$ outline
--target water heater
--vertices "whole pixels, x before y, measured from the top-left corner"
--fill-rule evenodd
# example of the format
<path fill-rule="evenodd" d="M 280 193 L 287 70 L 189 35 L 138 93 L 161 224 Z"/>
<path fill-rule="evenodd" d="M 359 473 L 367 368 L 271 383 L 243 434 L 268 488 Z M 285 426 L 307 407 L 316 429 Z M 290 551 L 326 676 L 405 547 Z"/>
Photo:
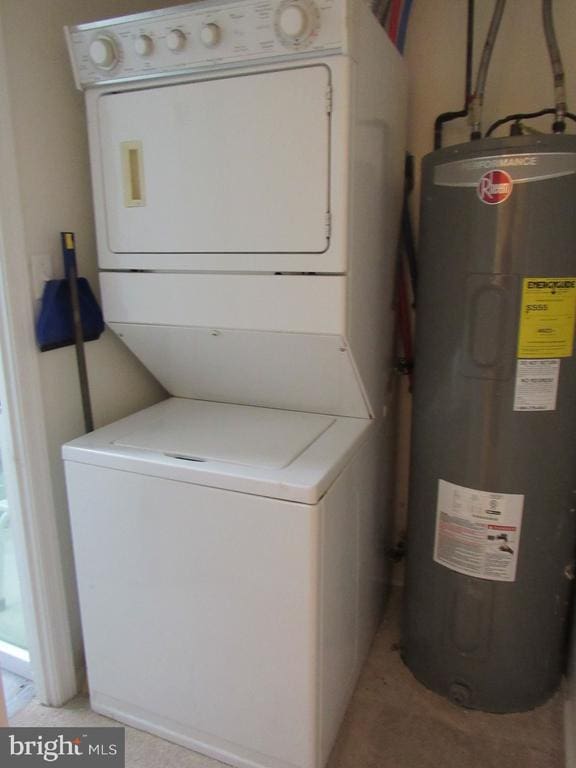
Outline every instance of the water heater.
<path fill-rule="evenodd" d="M 567 612 L 573 577 L 576 455 L 576 369 L 573 344 L 576 292 L 576 136 L 553 135 L 482 140 L 437 151 L 424 158 L 423 170 L 412 455 L 403 650 L 405 661 L 421 683 L 464 706 L 495 712 L 522 711 L 544 702 L 560 683 Z"/>

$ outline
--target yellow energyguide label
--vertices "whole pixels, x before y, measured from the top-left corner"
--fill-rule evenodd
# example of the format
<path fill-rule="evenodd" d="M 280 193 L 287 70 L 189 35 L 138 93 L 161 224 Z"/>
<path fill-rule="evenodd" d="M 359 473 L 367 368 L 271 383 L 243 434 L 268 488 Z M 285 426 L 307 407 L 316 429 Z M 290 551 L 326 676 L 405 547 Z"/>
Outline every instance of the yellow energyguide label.
<path fill-rule="evenodd" d="M 523 279 L 522 297 L 517 357 L 525 359 L 537 359 L 571 357 L 573 353 L 574 332 L 576 305 L 576 277 L 532 277 Z"/>

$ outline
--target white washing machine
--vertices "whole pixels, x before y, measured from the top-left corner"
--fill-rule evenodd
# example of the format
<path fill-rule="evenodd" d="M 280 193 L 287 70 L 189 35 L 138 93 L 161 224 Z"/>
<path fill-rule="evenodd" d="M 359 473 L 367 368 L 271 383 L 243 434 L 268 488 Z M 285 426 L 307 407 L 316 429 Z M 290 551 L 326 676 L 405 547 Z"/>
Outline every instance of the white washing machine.
<path fill-rule="evenodd" d="M 172 398 L 66 446 L 65 455 L 91 700 L 94 710 L 237 766 L 321 766 L 328 756 L 361 665 L 379 621 L 386 576 L 383 549 L 387 540 L 390 479 L 381 430 L 366 420 Z"/>
<path fill-rule="evenodd" d="M 364 3 L 339 0 L 207 0 L 170 9 L 66 29 L 77 83 L 86 93 L 102 295 L 107 322 L 168 390 L 170 399 L 65 445 L 64 454 L 92 706 L 95 710 L 237 766 L 320 768 L 326 761 L 380 616 L 386 577 L 384 554 L 390 522 L 392 418 L 387 409 L 391 375 L 393 278 L 403 173 L 405 93 L 402 61 Z"/>

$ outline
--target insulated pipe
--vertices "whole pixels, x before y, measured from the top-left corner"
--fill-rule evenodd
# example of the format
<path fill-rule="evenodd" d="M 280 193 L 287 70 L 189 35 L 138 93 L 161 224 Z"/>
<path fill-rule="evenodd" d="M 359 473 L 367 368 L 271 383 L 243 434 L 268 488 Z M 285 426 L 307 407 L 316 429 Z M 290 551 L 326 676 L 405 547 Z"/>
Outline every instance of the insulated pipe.
<path fill-rule="evenodd" d="M 555 109 L 556 119 L 552 126 L 554 133 L 563 133 L 565 130 L 565 117 L 567 109 L 564 70 L 554 28 L 552 12 L 552 0 L 543 0 L 542 7 L 543 25 L 549 54 L 553 72 L 555 97 Z"/>
<path fill-rule="evenodd" d="M 482 112 L 484 93 L 488 70 L 492 53 L 502 17 L 505 6 L 506 0 L 497 0 L 496 3 L 487 37 L 485 42 L 478 73 L 475 92 L 471 102 L 470 108 L 471 122 L 472 126 L 471 139 L 479 139 L 482 137 L 481 128 Z"/>
<path fill-rule="evenodd" d="M 485 138 L 490 137 L 496 129 L 509 122 L 515 122 L 523 120 L 535 118 L 550 114 L 557 114 L 555 109 L 548 108 L 529 113 L 518 113 L 509 115 L 494 122 L 488 129 L 485 134 Z M 564 116 L 567 118 L 576 122 L 576 114 L 567 111 Z"/>

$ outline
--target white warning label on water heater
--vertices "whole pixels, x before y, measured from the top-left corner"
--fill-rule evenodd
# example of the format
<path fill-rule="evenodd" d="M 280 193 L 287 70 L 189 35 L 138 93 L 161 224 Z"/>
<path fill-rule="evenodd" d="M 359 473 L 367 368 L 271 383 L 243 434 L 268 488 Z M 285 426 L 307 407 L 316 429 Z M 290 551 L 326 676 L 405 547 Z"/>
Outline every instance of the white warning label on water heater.
<path fill-rule="evenodd" d="M 515 581 L 524 501 L 524 495 L 481 491 L 456 485 L 439 479 L 434 554 L 434 561 L 460 573 L 490 580 L 510 582 Z"/>
<path fill-rule="evenodd" d="M 556 411 L 557 394 L 560 369 L 560 359 L 518 359 L 517 364 L 514 401 L 514 411 Z"/>

